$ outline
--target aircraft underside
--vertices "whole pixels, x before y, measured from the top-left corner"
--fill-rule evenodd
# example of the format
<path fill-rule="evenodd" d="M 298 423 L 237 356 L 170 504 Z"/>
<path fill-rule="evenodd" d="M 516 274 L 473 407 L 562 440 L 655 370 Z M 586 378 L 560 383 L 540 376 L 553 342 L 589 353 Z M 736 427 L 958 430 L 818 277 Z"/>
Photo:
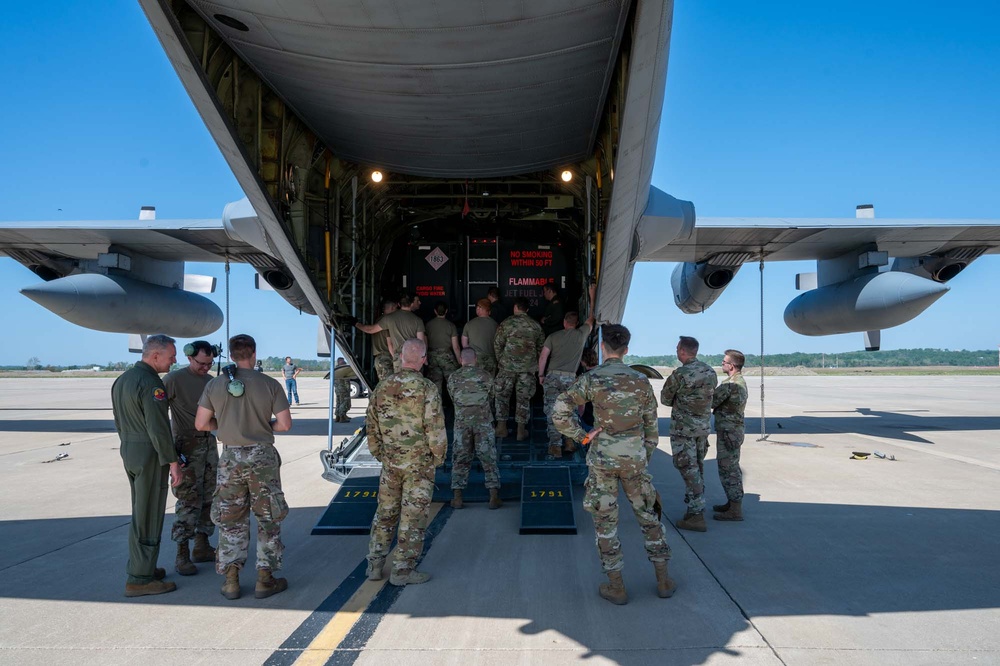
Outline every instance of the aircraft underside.
<path fill-rule="evenodd" d="M 43 281 L 23 293 L 73 323 L 92 328 L 138 334 L 164 332 L 184 337 L 206 336 L 218 327 L 222 312 L 198 293 L 215 287 L 184 273 L 184 261 L 239 261 L 251 264 L 264 282 L 300 312 L 319 315 L 362 378 L 373 379 L 370 338 L 343 324 L 349 317 L 370 323 L 379 316 L 381 300 L 407 290 L 421 297 L 425 319 L 436 302 L 444 301 L 459 324 L 471 316 L 473 303 L 495 284 L 506 300 L 525 295 L 537 315 L 544 283 L 556 284 L 570 309 L 586 310 L 581 296 L 590 280 L 598 283 L 596 319 L 620 322 L 636 261 L 678 261 L 671 283 L 675 305 L 685 313 L 703 312 L 717 300 L 745 262 L 817 259 L 817 273 L 800 275 L 801 294 L 785 310 L 786 325 L 805 336 L 865 331 L 867 348 L 878 348 L 879 331 L 914 318 L 948 290 L 947 283 L 978 257 L 1000 249 L 1000 227 L 991 221 L 877 220 L 867 206 L 853 219 L 697 219 L 693 205 L 650 186 L 662 109 L 672 18 L 671 0 L 640 0 L 578 5 L 553 3 L 491 5 L 487 13 L 460 0 L 408 5 L 404 13 L 388 6 L 344 5 L 329 17 L 313 1 L 287 0 L 279 9 L 241 0 L 139 0 L 162 47 L 247 196 L 225 207 L 220 220 L 159 221 L 151 214 L 132 222 L 0 224 L 0 249 L 35 272 Z"/>

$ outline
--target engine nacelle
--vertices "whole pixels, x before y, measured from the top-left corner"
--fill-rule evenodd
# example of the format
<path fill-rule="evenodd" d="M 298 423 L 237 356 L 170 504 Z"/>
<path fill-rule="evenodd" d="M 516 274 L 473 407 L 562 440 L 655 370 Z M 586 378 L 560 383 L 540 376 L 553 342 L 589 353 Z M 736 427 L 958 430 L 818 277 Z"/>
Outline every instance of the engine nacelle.
<path fill-rule="evenodd" d="M 688 314 L 697 314 L 705 311 L 714 303 L 729 284 L 743 263 L 724 265 L 710 262 L 693 263 L 688 262 L 677 265 L 672 273 L 671 282 L 675 303 L 679 309 Z"/>
<path fill-rule="evenodd" d="M 206 336 L 218 330 L 223 325 L 223 313 L 214 302 L 191 292 L 152 284 L 114 275 L 91 273 L 68 276 L 22 289 L 21 293 L 66 320 L 83 327 L 106 332 L 136 334 L 162 333 L 183 338 L 194 338 Z"/>
<path fill-rule="evenodd" d="M 222 221 L 227 234 L 232 238 L 253 246 L 270 259 L 259 260 L 250 262 L 261 277 L 290 304 L 302 312 L 314 315 L 316 313 L 301 287 L 294 279 L 290 272 L 280 266 L 277 261 L 271 261 L 279 256 L 276 250 L 272 247 L 265 231 L 253 207 L 247 197 L 226 206 L 223 212 Z"/>
<path fill-rule="evenodd" d="M 895 258 L 892 270 L 910 273 L 942 283 L 947 282 L 956 276 L 976 259 L 984 254 L 988 248 L 982 247 L 965 247 L 953 249 L 941 255 L 933 255 L 914 257 Z"/>
<path fill-rule="evenodd" d="M 247 198 L 226 204 L 222 217 L 223 226 L 228 236 L 235 240 L 249 244 L 261 252 L 273 258 L 278 256 L 277 252 L 271 247 L 265 231 L 252 205 Z"/>
<path fill-rule="evenodd" d="M 803 335 L 816 336 L 880 330 L 897 326 L 913 319 L 949 290 L 946 285 L 910 273 L 891 271 L 869 274 L 809 291 L 791 301 L 784 312 L 784 320 L 789 329 Z"/>

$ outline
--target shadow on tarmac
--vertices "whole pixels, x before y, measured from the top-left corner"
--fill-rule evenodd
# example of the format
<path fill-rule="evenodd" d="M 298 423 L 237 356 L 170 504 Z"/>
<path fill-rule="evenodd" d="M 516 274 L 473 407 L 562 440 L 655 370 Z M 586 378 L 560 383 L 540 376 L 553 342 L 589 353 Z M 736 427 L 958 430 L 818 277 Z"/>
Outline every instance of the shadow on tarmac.
<path fill-rule="evenodd" d="M 909 412 L 886 412 L 859 408 L 854 412 L 821 412 L 825 414 L 835 413 L 852 415 L 828 416 L 769 417 L 765 419 L 766 432 L 776 437 L 784 438 L 841 433 L 848 435 L 860 434 L 908 442 L 934 445 L 934 442 L 916 434 L 932 431 L 991 431 L 1000 430 L 1000 418 L 989 416 L 922 416 Z M 748 417 L 746 421 L 747 437 L 760 432 L 760 418 Z M 660 437 L 669 437 L 670 421 L 669 417 L 659 417 L 658 429 Z"/>
<path fill-rule="evenodd" d="M 481 505 L 449 514 L 427 557 L 436 580 L 402 594 L 383 612 L 404 617 L 473 617 L 526 620 L 519 630 L 528 635 L 552 629 L 573 641 L 627 664 L 634 658 L 610 648 L 662 650 L 663 640 L 647 637 L 652 612 L 663 632 L 670 631 L 671 655 L 684 663 L 700 664 L 722 649 L 697 646 L 725 645 L 734 634 L 749 628 L 748 617 L 811 615 L 863 616 L 880 613 L 997 608 L 1000 604 L 1000 568 L 995 565 L 1000 548 L 1000 512 L 987 510 L 773 502 L 748 494 L 744 500 L 745 523 L 708 523 L 708 533 L 677 532 L 671 525 L 683 512 L 681 482 L 666 453 L 657 451 L 650 469 L 670 515 L 664 516 L 667 538 L 675 553 L 670 567 L 681 588 L 671 601 L 655 598 L 652 567 L 644 559 L 641 534 L 623 497 L 620 532 L 626 559 L 625 577 L 632 601 L 616 610 L 597 597 L 596 586 L 602 580 L 590 520 L 580 506 L 581 488 L 575 488 L 578 536 L 517 536 L 518 506 L 512 502 L 499 511 L 486 513 Z M 0 570 L 5 579 L 0 597 L 65 601 L 139 604 L 260 607 L 314 611 L 358 566 L 367 549 L 367 536 L 311 537 L 307 533 L 326 507 L 293 508 L 283 526 L 290 592 L 262 602 L 252 599 L 252 573 L 243 573 L 244 599 L 226 602 L 218 592 L 222 580 L 208 563 L 199 565 L 199 576 L 181 577 L 172 572 L 173 544 L 169 539 L 170 514 L 165 522 L 160 561 L 180 589 L 172 594 L 128 600 L 123 597 L 128 515 L 0 522 Z M 710 504 L 720 496 L 714 459 L 704 466 Z M 636 653 L 635 662 L 651 656 Z"/>
<path fill-rule="evenodd" d="M 35 433 L 54 432 L 71 434 L 76 433 L 115 432 L 114 420 L 110 418 L 96 418 L 92 419 L 68 419 L 62 420 L 40 419 L 0 419 L 0 432 L 28 432 Z M 282 437 L 289 436 L 309 436 L 326 435 L 328 431 L 328 419 L 298 418 L 293 410 L 293 428 L 289 432 L 281 433 Z M 350 435 L 363 424 L 363 418 L 355 415 L 349 423 L 333 423 L 333 434 L 343 436 Z"/>
<path fill-rule="evenodd" d="M 1000 418 L 988 416 L 966 416 L 958 417 L 922 416 L 913 412 L 888 412 L 859 408 L 854 412 L 822 412 L 824 416 L 771 417 L 766 419 L 766 431 L 776 437 L 783 438 L 836 433 L 861 434 L 902 441 L 934 445 L 933 441 L 920 436 L 920 432 L 958 430 L 969 431 L 1000 431 Z M 55 420 L 47 419 L 0 419 L 0 432 L 114 432 L 114 420 L 109 418 Z M 322 436 L 328 433 L 328 418 L 302 418 L 297 415 L 303 408 L 295 407 L 292 412 L 293 428 L 282 436 Z M 333 423 L 334 436 L 350 435 L 363 424 L 364 417 L 356 414 L 349 423 Z M 657 420 L 660 437 L 669 437 L 670 418 L 662 417 Z M 747 418 L 747 436 L 760 432 L 760 418 Z M 72 410 L 77 411 L 103 411 L 99 410 Z"/>

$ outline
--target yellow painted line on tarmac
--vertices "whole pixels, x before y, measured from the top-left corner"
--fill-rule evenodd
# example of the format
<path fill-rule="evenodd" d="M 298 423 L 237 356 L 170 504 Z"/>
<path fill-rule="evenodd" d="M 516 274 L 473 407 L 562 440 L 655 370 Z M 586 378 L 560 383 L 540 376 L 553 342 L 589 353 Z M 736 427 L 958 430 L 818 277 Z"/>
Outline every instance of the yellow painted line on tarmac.
<path fill-rule="evenodd" d="M 384 579 L 379 581 L 365 581 L 360 587 L 333 616 L 327 624 L 305 649 L 295 662 L 295 666 L 312 666 L 326 664 L 332 656 L 334 652 L 370 605 L 374 598 L 388 582 L 388 574 Z M 427 522 L 428 526 L 442 507 L 443 503 L 433 503 L 430 508 Z M 387 557 L 388 569 L 390 572 L 396 551 L 395 547 Z"/>

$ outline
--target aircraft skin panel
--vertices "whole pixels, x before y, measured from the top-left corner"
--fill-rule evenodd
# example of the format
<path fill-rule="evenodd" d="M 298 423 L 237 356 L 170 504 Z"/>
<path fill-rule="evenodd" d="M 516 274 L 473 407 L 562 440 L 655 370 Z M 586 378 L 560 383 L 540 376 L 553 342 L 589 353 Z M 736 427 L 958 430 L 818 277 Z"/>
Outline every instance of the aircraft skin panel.
<path fill-rule="evenodd" d="M 888 219 L 866 220 L 861 224 L 857 218 L 699 218 L 691 238 L 677 240 L 638 259 L 643 261 L 699 262 L 723 252 L 764 252 L 767 261 L 785 261 L 835 258 L 864 245 L 873 243 L 894 257 L 909 257 L 943 253 L 957 248 L 970 247 L 986 247 L 986 253 L 1000 253 L 1000 220 L 962 220 Z"/>
<path fill-rule="evenodd" d="M 474 177 L 515 175 L 572 164 L 591 156 L 631 3 L 624 0 L 586 3 L 544 2 L 488 8 L 461 0 L 437 0 L 425 3 L 363 3 L 326 11 L 305 0 L 291 0 L 278 4 L 231 0 L 221 4 L 194 0 L 190 4 L 338 157 L 411 175 L 442 177 Z M 215 17 L 219 12 L 245 23 L 246 32 L 223 24 Z M 575 100 L 574 104 L 553 104 L 554 98 Z"/>
<path fill-rule="evenodd" d="M 313 309 L 325 323 L 330 323 L 329 306 L 315 286 L 290 238 L 289 232 L 276 214 L 262 182 L 251 166 L 252 162 L 242 150 L 224 113 L 211 92 L 211 87 L 197 63 L 197 58 L 189 49 L 182 30 L 166 6 L 168 0 L 140 0 L 140 4 L 170 62 L 248 199 L 279 256 L 279 260 L 290 273 Z"/>
<path fill-rule="evenodd" d="M 333 4 L 318 2 L 275 2 L 271 0 L 217 0 L 211 5 L 217 8 L 267 14 L 291 21 L 319 23 L 364 29 L 381 28 L 390 29 L 458 28 L 479 22 L 501 23 L 542 18 L 557 13 L 575 11 L 590 5 L 609 4 L 604 0 L 581 2 L 574 0 L 534 0 L 530 3 L 497 3 L 443 2 L 439 0 L 428 0 L 422 3 L 390 3 L 383 0 L 341 0 Z M 391 6 L 394 12 L 376 11 L 379 7 Z M 428 12 L 425 7 L 434 11 Z"/>
<path fill-rule="evenodd" d="M 672 25 L 673 1 L 639 0 L 635 22 L 635 31 L 630 67 L 622 133 L 615 170 L 614 188 L 610 206 L 596 304 L 598 321 L 619 322 L 623 315 L 634 266 L 630 256 L 634 233 L 647 204 L 656 150 L 666 77 L 670 35 Z"/>
<path fill-rule="evenodd" d="M 465 0 L 438 1 L 439 9 L 428 3 L 412 3 L 423 26 L 342 26 L 338 15 L 336 21 L 294 21 L 270 15 L 267 8 L 251 12 L 241 11 L 237 17 L 251 28 L 246 32 L 229 30 L 234 44 L 258 44 L 293 55 L 302 55 L 359 65 L 413 63 L 410 67 L 428 69 L 436 67 L 449 68 L 468 64 L 537 59 L 549 53 L 578 48 L 585 45 L 612 41 L 607 23 L 617 18 L 622 2 L 599 2 L 552 14 L 499 23 L 484 21 L 477 7 L 465 25 L 446 25 L 442 19 L 456 6 L 470 4 Z M 400 3 L 367 6 L 373 22 L 392 17 Z M 191 3 L 208 19 L 219 11 L 218 4 L 195 0 Z"/>

